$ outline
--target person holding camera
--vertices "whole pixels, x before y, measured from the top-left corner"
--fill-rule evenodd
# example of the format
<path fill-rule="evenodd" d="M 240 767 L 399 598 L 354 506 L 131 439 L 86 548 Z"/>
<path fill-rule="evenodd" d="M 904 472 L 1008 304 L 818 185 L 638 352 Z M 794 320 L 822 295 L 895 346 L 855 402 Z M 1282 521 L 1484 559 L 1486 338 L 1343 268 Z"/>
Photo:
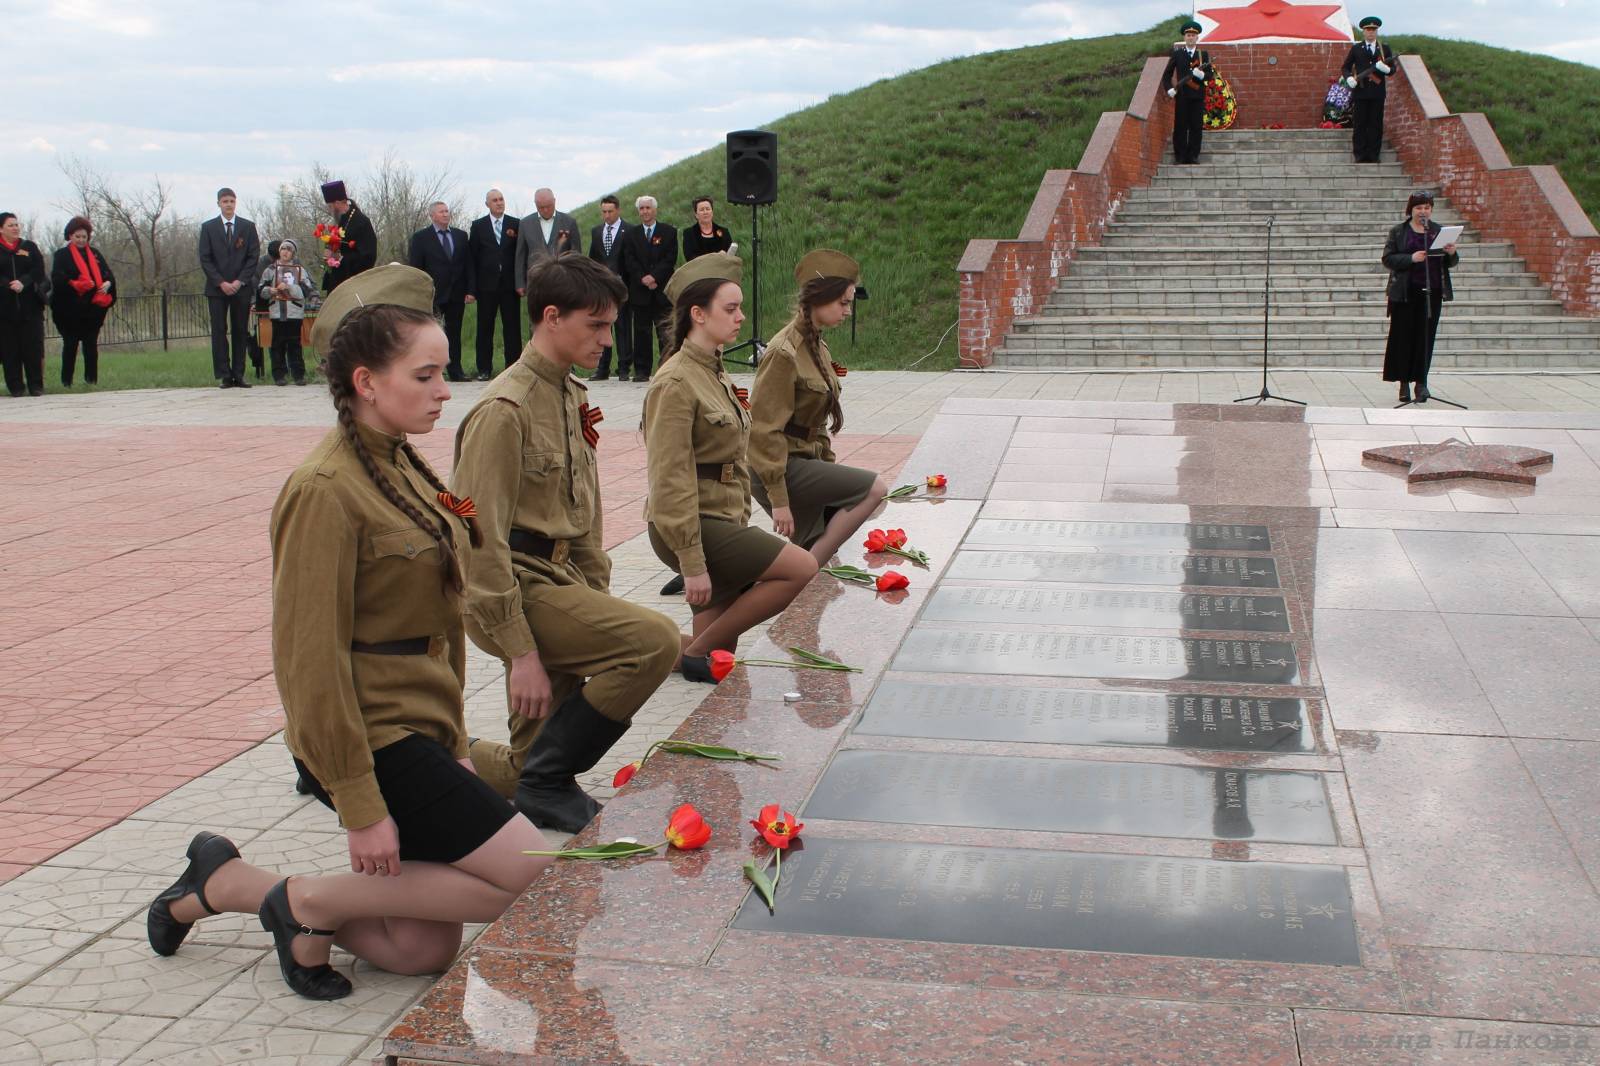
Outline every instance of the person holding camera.
<path fill-rule="evenodd" d="M 43 254 L 35 243 L 22 237 L 20 222 L 13 212 L 0 212 L 0 354 L 7 390 L 12 397 L 43 395 L 43 313 L 50 290 L 50 281 L 43 262 Z"/>
<path fill-rule="evenodd" d="M 259 281 L 259 297 L 268 303 L 268 318 L 272 325 L 271 368 L 274 384 L 285 386 L 291 373 L 296 386 L 306 385 L 306 372 L 301 341 L 302 325 L 308 304 L 316 295 L 315 286 L 297 256 L 297 243 L 288 238 L 268 243 L 268 252 L 271 262 L 264 270 Z"/>

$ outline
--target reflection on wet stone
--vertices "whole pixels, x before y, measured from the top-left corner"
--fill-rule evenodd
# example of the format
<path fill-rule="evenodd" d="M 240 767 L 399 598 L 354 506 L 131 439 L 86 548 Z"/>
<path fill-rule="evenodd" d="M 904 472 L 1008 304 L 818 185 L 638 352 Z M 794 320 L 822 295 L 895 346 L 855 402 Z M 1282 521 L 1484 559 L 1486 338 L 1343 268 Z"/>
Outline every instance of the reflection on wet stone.
<path fill-rule="evenodd" d="M 1017 632 L 974 632 L 912 628 L 891 666 L 900 672 L 940 672 L 1218 682 L 1234 684 L 1298 684 L 1301 676 L 1294 643 L 1283 641 L 1221 640 L 1151 636 Z"/>
<path fill-rule="evenodd" d="M 1211 693 L 1166 693 L 1145 691 L 1000 685 L 945 685 L 888 678 L 878 687 L 854 731 L 865 734 L 1004 742 L 1154 746 L 1290 753 L 1314 752 L 1315 742 L 1305 723 L 1305 703 L 1300 699 L 1233 696 Z"/>
<path fill-rule="evenodd" d="M 1137 548 L 1266 551 L 1271 549 L 1270 534 L 1266 526 L 1226 524 L 1159 523 L 1014 519 L 980 519 L 974 524 L 965 541 L 966 545 L 1014 545 L 1033 547 L 1101 546 L 1115 548 Z"/>
<path fill-rule="evenodd" d="M 1012 830 L 1251 840 L 1314 844 L 1338 843 L 1321 774 L 1299 771 L 1260 771 L 1155 764 L 932 753 L 847 750 L 836 755 L 804 809 L 805 817 Z"/>
<path fill-rule="evenodd" d="M 1051 582 L 1073 582 L 1146 585 L 1278 588 L 1279 580 L 1275 561 L 1269 557 L 1249 556 L 1187 555 L 1160 553 L 1131 555 L 1094 552 L 1003 551 L 969 551 L 959 551 L 945 575 L 946 579 Z"/>
<path fill-rule="evenodd" d="M 1272 596 L 1208 595 L 1162 592 L 1062 588 L 954 587 L 942 586 L 932 594 L 923 616 L 931 621 L 1004 622 L 1050 625 L 1089 625 L 1115 627 L 1287 633 L 1290 629 L 1284 597 Z"/>
<path fill-rule="evenodd" d="M 1360 957 L 1347 874 L 1340 867 L 1256 862 L 1249 863 L 872 841 L 836 841 L 812 835 L 784 859 L 775 915 L 752 893 L 735 920 L 735 928 L 778 932 L 1356 967 Z"/>

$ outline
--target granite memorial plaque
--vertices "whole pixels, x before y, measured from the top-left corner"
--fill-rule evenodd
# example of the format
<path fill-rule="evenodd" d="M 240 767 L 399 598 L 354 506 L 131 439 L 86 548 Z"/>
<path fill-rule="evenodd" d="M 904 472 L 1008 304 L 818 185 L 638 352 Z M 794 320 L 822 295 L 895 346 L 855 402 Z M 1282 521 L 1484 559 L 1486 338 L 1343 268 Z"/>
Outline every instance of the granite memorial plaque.
<path fill-rule="evenodd" d="M 1280 596 L 1226 595 L 1062 587 L 1037 588 L 981 587 L 942 585 L 933 592 L 922 614 L 926 620 L 990 623 L 1021 623 L 1045 625 L 1175 629 L 1193 631 L 1288 633 L 1290 628 L 1285 599 Z"/>
<path fill-rule="evenodd" d="M 1279 588 L 1279 578 L 1275 562 L 1271 557 L 1253 556 L 1189 555 L 1170 553 L 1123 554 L 1103 552 L 995 551 L 960 550 L 945 575 L 946 579 L 1119 584 L 1253 588 Z"/>
<path fill-rule="evenodd" d="M 911 630 L 891 666 L 897 671 L 1140 679 L 1263 685 L 1298 684 L 1302 681 L 1294 643 L 1285 641 L 1215 640 L 1159 636 L 951 630 L 916 627 Z"/>
<path fill-rule="evenodd" d="M 897 751 L 847 750 L 837 753 L 802 812 L 806 818 L 903 823 L 1008 830 L 1261 841 L 1335 846 L 1338 841 L 1322 776 L 1318 773 L 1289 770 L 1251 770 L 1158 764 Z"/>
<path fill-rule="evenodd" d="M 888 678 L 878 686 L 855 728 L 856 733 L 942 739 L 1058 744 L 1156 746 L 1296 754 L 1315 752 L 1315 740 L 1306 724 L 1305 700 L 1241 696 L 1212 693 L 1166 693 L 1153 691 L 1000 685 L 948 685 Z"/>
<path fill-rule="evenodd" d="M 1242 862 L 877 841 L 834 840 L 809 834 L 785 855 L 774 914 L 751 892 L 733 923 L 735 928 L 771 932 L 1338 966 L 1360 966 L 1360 953 L 1347 872 L 1342 867 L 1264 862 Z"/>
<path fill-rule="evenodd" d="M 1142 548 L 1175 550 L 1194 549 L 1224 551 L 1271 551 L 1271 538 L 1267 527 L 1254 525 L 1096 521 L 1009 519 L 978 519 L 966 537 L 964 546 L 995 545 L 1041 548 L 1083 547 Z"/>

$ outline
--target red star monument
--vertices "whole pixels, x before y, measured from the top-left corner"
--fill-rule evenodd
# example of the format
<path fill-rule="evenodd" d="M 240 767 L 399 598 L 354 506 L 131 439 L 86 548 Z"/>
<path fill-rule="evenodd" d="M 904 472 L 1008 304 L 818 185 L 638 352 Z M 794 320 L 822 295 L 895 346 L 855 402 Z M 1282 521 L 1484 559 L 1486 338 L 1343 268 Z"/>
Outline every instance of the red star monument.
<path fill-rule="evenodd" d="M 1336 41 L 1348 43 L 1352 40 L 1351 26 L 1343 4 L 1296 3 L 1289 0 L 1255 0 L 1247 4 L 1220 5 L 1197 10 L 1197 17 L 1212 23 L 1201 36 L 1201 43 L 1261 41 Z"/>
<path fill-rule="evenodd" d="M 1407 479 L 1409 483 L 1472 478 L 1526 485 L 1535 485 L 1537 475 L 1529 472 L 1529 468 L 1552 464 L 1552 453 L 1535 448 L 1507 445 L 1474 445 L 1452 438 L 1437 444 L 1412 444 L 1370 449 L 1363 451 L 1363 459 L 1408 468 Z"/>

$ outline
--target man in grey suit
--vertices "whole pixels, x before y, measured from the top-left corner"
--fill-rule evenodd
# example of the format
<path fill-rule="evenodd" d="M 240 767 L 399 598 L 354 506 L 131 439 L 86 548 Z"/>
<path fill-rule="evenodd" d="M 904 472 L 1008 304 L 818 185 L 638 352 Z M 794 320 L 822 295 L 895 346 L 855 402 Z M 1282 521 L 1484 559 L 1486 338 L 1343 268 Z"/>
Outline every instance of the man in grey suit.
<path fill-rule="evenodd" d="M 231 188 L 218 189 L 219 216 L 203 223 L 199 230 L 198 256 L 206 281 L 204 290 L 209 303 L 214 375 L 222 388 L 251 387 L 245 377 L 249 312 L 254 295 L 255 272 L 260 256 L 260 246 L 256 228 L 250 220 L 236 215 L 237 196 Z"/>
<path fill-rule="evenodd" d="M 554 193 L 548 188 L 539 188 L 535 194 L 536 212 L 523 219 L 518 233 L 515 260 L 518 297 L 526 296 L 528 270 L 542 260 L 570 252 L 582 254 L 581 236 L 575 219 L 567 213 L 556 211 Z"/>

